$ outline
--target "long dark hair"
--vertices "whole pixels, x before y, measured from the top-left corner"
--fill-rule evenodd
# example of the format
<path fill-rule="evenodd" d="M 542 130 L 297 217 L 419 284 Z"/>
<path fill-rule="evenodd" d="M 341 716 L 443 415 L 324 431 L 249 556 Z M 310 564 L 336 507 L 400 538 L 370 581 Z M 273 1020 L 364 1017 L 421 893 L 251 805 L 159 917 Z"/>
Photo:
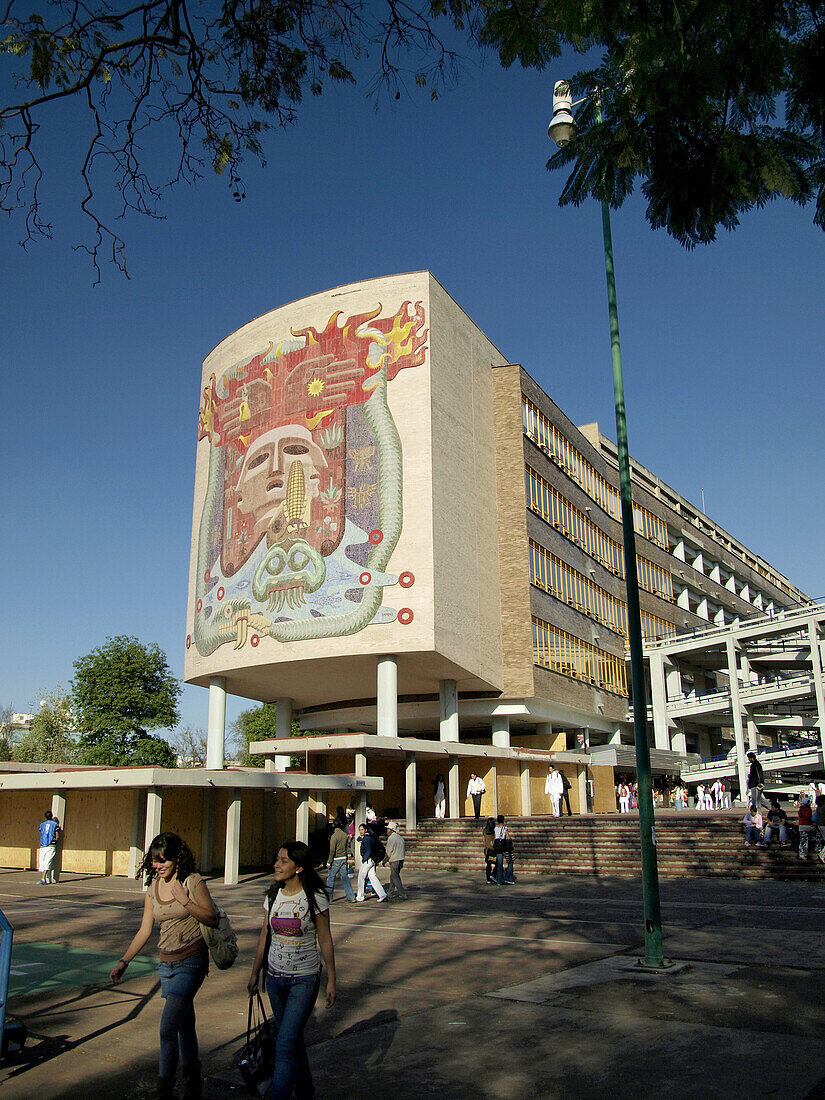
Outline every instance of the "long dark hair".
<path fill-rule="evenodd" d="M 307 898 L 312 922 L 316 924 L 316 914 L 317 908 L 315 900 L 316 895 L 320 893 L 327 901 L 329 896 L 325 885 L 315 868 L 310 850 L 307 844 L 296 840 L 291 840 L 280 845 L 278 851 L 285 849 L 290 860 L 300 868 L 297 874 Z M 266 896 L 267 906 L 270 910 L 280 889 L 280 885 L 275 881 L 269 888 Z"/>
<path fill-rule="evenodd" d="M 149 886 L 158 874 L 153 865 L 153 858 L 159 858 L 175 861 L 176 867 L 176 877 L 182 882 L 191 874 L 196 871 L 196 862 L 193 852 L 180 836 L 172 832 L 162 832 L 154 838 L 145 854 L 135 877 L 145 876 L 145 885 Z"/>

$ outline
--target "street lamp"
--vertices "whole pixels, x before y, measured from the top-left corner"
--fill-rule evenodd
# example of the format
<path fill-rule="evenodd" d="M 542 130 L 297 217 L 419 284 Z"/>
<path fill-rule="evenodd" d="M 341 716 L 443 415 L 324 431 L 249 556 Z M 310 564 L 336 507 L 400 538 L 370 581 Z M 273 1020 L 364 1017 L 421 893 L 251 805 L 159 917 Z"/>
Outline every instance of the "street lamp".
<path fill-rule="evenodd" d="M 601 205 L 612 361 L 626 579 L 628 636 L 630 652 L 634 719 L 634 728 L 640 819 L 643 895 L 645 923 L 645 966 L 660 969 L 664 966 L 650 755 L 647 733 L 647 713 L 635 538 L 623 379 L 619 334 L 610 215 L 608 203 L 602 198 Z M 584 99 L 573 102 L 568 82 L 559 80 L 554 86 L 553 117 L 548 127 L 548 136 L 561 147 L 567 145 L 575 134 L 575 122 L 572 111 Z M 601 104 L 597 101 L 597 119 L 601 123 Z"/>

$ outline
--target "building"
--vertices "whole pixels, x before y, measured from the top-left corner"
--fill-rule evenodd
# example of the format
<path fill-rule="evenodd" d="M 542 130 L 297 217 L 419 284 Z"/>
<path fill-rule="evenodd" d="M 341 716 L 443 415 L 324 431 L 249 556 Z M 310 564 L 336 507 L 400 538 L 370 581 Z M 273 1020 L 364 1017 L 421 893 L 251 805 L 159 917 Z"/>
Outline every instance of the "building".
<path fill-rule="evenodd" d="M 592 424 L 577 428 L 520 365 L 508 363 L 428 271 L 355 283 L 293 302 L 256 319 L 226 338 L 205 360 L 202 379 L 184 678 L 210 689 L 208 768 L 222 766 L 225 692 L 278 704 L 279 737 L 257 746 L 274 770 L 276 755 L 299 752 L 309 773 L 381 774 L 385 807 L 413 822 L 438 771 L 448 778 L 450 815 L 467 813 L 466 780 L 472 770 L 486 780 L 485 812 L 550 812 L 542 784 L 550 760 L 567 771 L 577 808 L 614 809 L 612 767 L 594 767 L 600 748 L 631 744 L 622 535 L 615 446 Z M 638 463 L 632 464 L 643 631 L 650 642 L 702 624 L 734 624 L 755 611 L 776 613 L 808 603 L 806 595 Z M 712 734 L 705 726 L 656 738 L 653 770 L 674 771 L 688 751 L 702 751 Z M 305 729 L 329 729 L 323 736 L 287 740 L 293 714 Z"/>

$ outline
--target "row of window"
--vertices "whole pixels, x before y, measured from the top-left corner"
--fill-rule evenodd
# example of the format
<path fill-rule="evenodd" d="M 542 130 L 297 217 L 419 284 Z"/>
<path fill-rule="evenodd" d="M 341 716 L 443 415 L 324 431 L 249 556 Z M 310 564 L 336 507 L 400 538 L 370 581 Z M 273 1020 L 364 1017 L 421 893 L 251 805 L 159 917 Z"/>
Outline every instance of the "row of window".
<path fill-rule="evenodd" d="M 616 575 L 624 578 L 624 555 L 622 545 L 611 538 L 604 532 L 587 516 L 573 506 L 531 468 L 526 466 L 526 495 L 529 508 L 569 538 Z M 672 577 L 667 569 L 637 555 L 637 570 L 640 587 L 669 601 L 673 601 Z"/>
<path fill-rule="evenodd" d="M 522 398 L 524 431 L 557 464 L 564 469 L 605 512 L 617 520 L 621 521 L 621 498 L 619 490 L 608 482 L 540 411 L 526 398 Z M 635 503 L 633 509 L 635 532 L 665 549 L 669 549 L 666 524 L 658 517 Z"/>
<path fill-rule="evenodd" d="M 623 695 L 627 694 L 625 662 L 622 658 L 603 652 L 596 647 L 545 622 L 537 617 L 532 617 L 533 654 L 535 663 L 600 688 Z"/>
<path fill-rule="evenodd" d="M 626 603 L 604 589 L 535 542 L 530 539 L 530 578 L 531 582 L 625 637 L 627 637 L 627 612 Z M 642 630 L 647 641 L 675 634 L 675 627 L 664 619 L 642 611 Z M 639 559 L 640 564 L 650 564 Z"/>

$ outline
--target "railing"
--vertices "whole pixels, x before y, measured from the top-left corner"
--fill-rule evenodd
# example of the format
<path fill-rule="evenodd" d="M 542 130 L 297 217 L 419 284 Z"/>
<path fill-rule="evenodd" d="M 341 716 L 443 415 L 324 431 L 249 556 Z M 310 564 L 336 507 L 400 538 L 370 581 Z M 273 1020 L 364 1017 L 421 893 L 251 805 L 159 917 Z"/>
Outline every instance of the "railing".
<path fill-rule="evenodd" d="M 645 643 L 645 650 L 662 648 L 667 645 L 681 642 L 691 639 L 710 639 L 715 636 L 754 626 L 763 621 L 767 625 L 774 625 L 778 623 L 793 623 L 794 620 L 807 617 L 811 615 L 820 616 L 825 612 L 825 604 L 818 600 L 812 603 L 779 611 L 749 613 L 738 617 L 739 621 L 735 626 L 732 622 L 724 625 L 710 624 L 706 627 L 694 627 L 690 630 L 678 633 L 675 637 Z"/>
<path fill-rule="evenodd" d="M 792 759 L 812 753 L 821 753 L 821 745 L 819 741 L 801 741 L 777 746 L 758 748 L 758 757 L 764 762 L 766 757 L 770 757 L 772 762 L 782 757 Z M 683 766 L 681 770 L 682 775 L 697 772 L 714 765 L 723 765 L 735 768 L 737 763 L 736 756 L 729 753 L 721 756 L 702 757 L 702 763 Z M 751 750 L 745 748 L 746 753 Z"/>
<path fill-rule="evenodd" d="M 0 1059 L 2 1059 L 2 1049 L 4 1044 L 6 1007 L 8 996 L 13 935 L 13 927 L 0 909 Z"/>

